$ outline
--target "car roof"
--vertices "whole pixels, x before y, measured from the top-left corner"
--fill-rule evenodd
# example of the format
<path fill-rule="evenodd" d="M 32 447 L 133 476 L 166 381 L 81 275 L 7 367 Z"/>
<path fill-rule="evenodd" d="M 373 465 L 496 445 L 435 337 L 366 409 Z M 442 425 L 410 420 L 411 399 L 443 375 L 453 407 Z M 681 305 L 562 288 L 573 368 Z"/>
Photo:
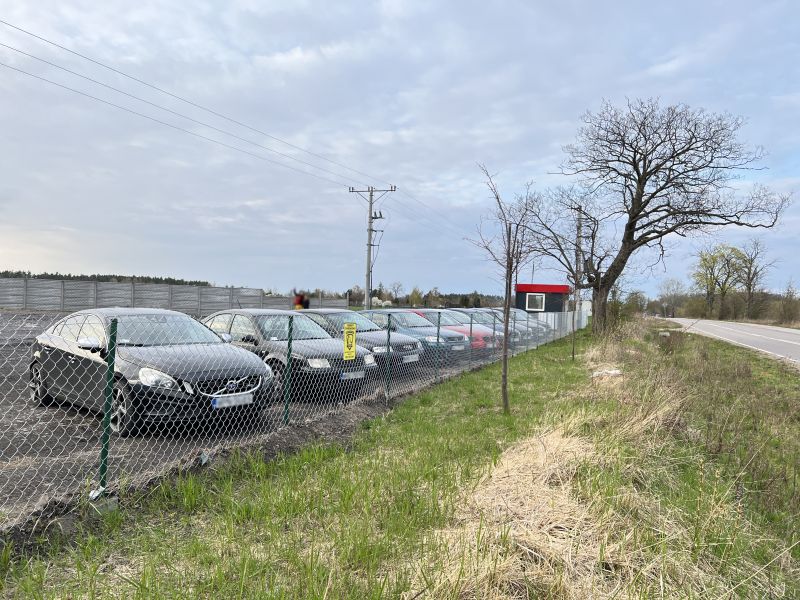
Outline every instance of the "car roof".
<path fill-rule="evenodd" d="M 383 308 L 381 309 L 366 309 L 358 312 L 368 312 L 389 313 L 400 313 L 413 312 L 418 309 L 410 308 Z"/>
<path fill-rule="evenodd" d="M 316 308 L 312 309 L 306 309 L 294 311 L 300 313 L 309 312 L 319 314 L 334 314 L 346 312 L 358 312 L 356 311 L 350 311 L 350 309 L 344 308 Z"/>
<path fill-rule="evenodd" d="M 219 314 L 231 314 L 254 315 L 290 315 L 295 313 L 295 311 L 286 309 L 278 309 L 235 308 L 231 309 L 224 309 L 213 313 L 207 316 L 206 318 L 218 315 Z"/>
<path fill-rule="evenodd" d="M 103 308 L 85 309 L 73 313 L 69 316 L 85 315 L 89 314 L 102 316 L 108 318 L 127 316 L 152 314 L 171 315 L 177 315 L 191 317 L 187 314 L 182 312 L 164 309 L 154 308 L 118 307 L 107 307 Z"/>

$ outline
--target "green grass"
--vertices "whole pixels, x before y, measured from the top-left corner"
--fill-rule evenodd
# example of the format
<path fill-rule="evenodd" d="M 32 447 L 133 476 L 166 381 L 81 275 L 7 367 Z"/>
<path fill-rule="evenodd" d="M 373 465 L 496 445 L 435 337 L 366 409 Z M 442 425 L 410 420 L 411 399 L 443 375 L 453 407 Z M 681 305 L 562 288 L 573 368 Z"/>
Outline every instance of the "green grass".
<path fill-rule="evenodd" d="M 0 550 L 0 591 L 12 597 L 133 597 L 396 598 L 420 586 L 420 562 L 432 573 L 447 570 L 444 529 L 454 525 L 464 499 L 513 442 L 555 427 L 593 442 L 597 455 L 580 463 L 570 484 L 573 497 L 584 504 L 609 544 L 597 558 L 597 578 L 624 577 L 624 592 L 640 597 L 672 596 L 699 597 L 730 591 L 743 597 L 797 595 L 797 549 L 785 551 L 798 538 L 796 479 L 798 460 L 797 402 L 800 379 L 785 367 L 748 351 L 705 339 L 675 335 L 667 345 L 651 332 L 636 330 L 591 352 L 623 367 L 625 386 L 590 385 L 586 365 L 569 361 L 569 339 L 512 358 L 510 373 L 512 415 L 504 415 L 499 406 L 499 366 L 469 373 L 412 397 L 386 416 L 363 424 L 349 448 L 319 444 L 269 462 L 252 453 L 236 455 L 217 471 L 188 475 L 156 487 L 145 499 L 123 500 L 121 511 L 105 516 L 102 529 L 79 537 L 76 543 L 24 561 L 14 561 Z M 559 597 L 570 584 L 569 574 L 556 571 L 550 579 L 525 582 L 529 596 Z M 495 531 L 505 558 L 515 551 L 513 530 Z M 483 548 L 491 532 L 478 531 L 477 548 Z M 591 341 L 580 335 L 578 351 L 585 355 Z M 628 566 L 614 566 L 621 556 Z"/>
<path fill-rule="evenodd" d="M 409 586 L 412 567 L 398 568 L 405 558 L 426 552 L 424 533 L 449 522 L 462 489 L 473 485 L 509 443 L 532 432 L 554 390 L 577 389 L 587 378 L 582 368 L 569 362 L 567 344 L 556 344 L 513 359 L 511 370 L 512 416 L 503 415 L 499 407 L 498 366 L 467 374 L 411 398 L 384 418 L 365 423 L 348 450 L 335 446 L 317 445 L 267 463 L 255 454 L 239 454 L 217 473 L 187 475 L 154 489 L 140 509 L 125 509 L 107 521 L 102 532 L 79 539 L 75 547 L 11 566 L 5 577 L 7 592 L 21 596 L 51 597 L 68 595 L 119 594 L 145 598 L 184 596 L 223 597 L 253 596 L 299 598 L 322 597 L 328 588 L 328 597 L 395 597 Z"/>

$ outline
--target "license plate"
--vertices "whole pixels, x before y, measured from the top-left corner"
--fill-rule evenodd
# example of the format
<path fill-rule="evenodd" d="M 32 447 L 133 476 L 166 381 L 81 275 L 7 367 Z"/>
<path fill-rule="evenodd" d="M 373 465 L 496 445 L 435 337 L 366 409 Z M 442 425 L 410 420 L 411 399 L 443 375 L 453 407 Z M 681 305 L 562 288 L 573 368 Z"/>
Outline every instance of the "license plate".
<path fill-rule="evenodd" d="M 453 351 L 463 351 L 465 347 L 463 346 L 465 345 L 456 345 L 452 346 L 452 348 Z"/>
<path fill-rule="evenodd" d="M 419 355 L 417 354 L 412 354 L 414 355 L 409 355 L 405 356 L 402 358 L 402 362 L 405 363 L 417 362 L 419 359 Z"/>
<path fill-rule="evenodd" d="M 365 371 L 355 371 L 353 372 L 344 372 L 340 374 L 340 380 L 359 379 L 365 376 Z"/>
<path fill-rule="evenodd" d="M 217 409 L 236 406 L 248 405 L 253 403 L 253 393 L 245 393 L 243 394 L 238 394 L 212 398 L 211 403 L 213 408 Z"/>

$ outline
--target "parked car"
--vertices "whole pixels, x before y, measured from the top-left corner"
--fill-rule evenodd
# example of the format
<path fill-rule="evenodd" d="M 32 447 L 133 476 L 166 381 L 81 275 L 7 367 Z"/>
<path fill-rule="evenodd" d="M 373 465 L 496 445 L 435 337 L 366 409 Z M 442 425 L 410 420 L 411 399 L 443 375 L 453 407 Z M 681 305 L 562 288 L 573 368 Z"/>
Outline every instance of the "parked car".
<path fill-rule="evenodd" d="M 110 321 L 115 317 L 118 322 L 114 371 L 114 385 L 110 419 L 111 431 L 122 436 L 132 435 L 149 423 L 194 420 L 235 411 L 258 410 L 269 397 L 273 376 L 271 369 L 250 354 L 225 342 L 221 337 L 188 315 L 168 310 L 125 308 L 107 308 L 76 312 L 60 320 L 37 337 L 32 345 L 29 371 L 31 399 L 38 404 L 62 402 L 102 412 L 104 407 L 104 395 Z"/>
<path fill-rule="evenodd" d="M 472 315 L 473 320 L 492 330 L 497 336 L 502 336 L 504 331 L 504 324 L 502 318 L 490 309 L 474 308 L 455 308 L 451 310 L 468 315 Z M 530 334 L 526 328 L 518 326 L 514 327 L 513 322 L 509 324 L 509 343 L 510 347 L 515 347 L 523 343 Z"/>
<path fill-rule="evenodd" d="M 439 324 L 441 328 L 445 328 L 456 332 L 466 336 L 470 341 L 470 346 L 474 352 L 482 352 L 494 349 L 496 341 L 496 337 L 490 329 L 478 323 L 469 324 L 469 317 L 466 316 L 466 323 L 461 317 L 465 317 L 462 313 L 444 309 L 422 308 L 414 308 L 413 311 L 435 324 Z"/>
<path fill-rule="evenodd" d="M 472 327 L 473 336 L 482 334 L 487 345 L 486 349 L 489 353 L 494 349 L 501 348 L 503 341 L 503 331 L 495 326 L 494 330 L 491 326 L 477 320 L 469 314 L 456 309 L 448 309 L 450 316 L 466 327 L 468 330 Z"/>
<path fill-rule="evenodd" d="M 292 336 L 292 369 L 291 384 L 294 399 L 309 401 L 350 401 L 361 392 L 367 371 L 376 366 L 374 355 L 363 347 L 356 346 L 356 359 L 345 361 L 343 356 L 344 346 L 342 340 L 335 339 L 303 312 L 270 309 L 235 309 L 214 313 L 203 320 L 212 330 L 220 334 L 230 334 L 232 344 L 250 351 L 262 359 L 274 372 L 276 396 L 281 397 L 288 358 L 289 317 L 293 317 Z"/>
<path fill-rule="evenodd" d="M 367 318 L 385 329 L 389 326 L 389 315 L 391 315 L 391 327 L 392 331 L 410 336 L 418 340 L 422 345 L 425 351 L 424 356 L 427 362 L 438 360 L 445 362 L 455 362 L 461 357 L 468 358 L 466 350 L 469 342 L 468 336 L 441 328 L 437 337 L 437 328 L 435 324 L 409 309 L 382 309 L 361 311 Z"/>
<path fill-rule="evenodd" d="M 536 341 L 546 340 L 552 333 L 552 327 L 544 320 L 540 320 L 537 314 L 528 314 L 525 310 L 514 307 L 510 307 L 510 313 L 511 319 L 510 321 L 513 326 L 521 326 L 527 328 Z M 502 319 L 503 315 L 503 308 L 492 308 L 491 310 Z"/>
<path fill-rule="evenodd" d="M 354 323 L 356 327 L 356 343 L 374 354 L 377 362 L 381 365 L 385 364 L 387 357 L 393 363 L 411 363 L 418 362 L 423 351 L 422 343 L 413 337 L 395 332 L 387 339 L 387 332 L 378 325 L 360 313 L 349 310 L 320 308 L 318 309 L 304 310 L 302 314 L 313 320 L 324 329 L 333 337 L 343 338 L 343 330 L 345 323 Z"/>

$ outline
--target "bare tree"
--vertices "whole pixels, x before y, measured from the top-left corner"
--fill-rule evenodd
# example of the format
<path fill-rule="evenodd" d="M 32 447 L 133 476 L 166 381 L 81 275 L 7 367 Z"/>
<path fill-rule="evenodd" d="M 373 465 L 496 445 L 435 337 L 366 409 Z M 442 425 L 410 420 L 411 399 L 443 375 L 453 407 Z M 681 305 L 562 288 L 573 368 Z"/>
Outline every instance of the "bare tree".
<path fill-rule="evenodd" d="M 673 278 L 668 278 L 661 283 L 659 287 L 659 298 L 662 304 L 670 309 L 670 313 L 673 317 L 676 307 L 686 294 L 686 288 L 681 280 Z"/>
<path fill-rule="evenodd" d="M 393 297 L 395 301 L 399 301 L 404 291 L 404 285 L 400 282 L 395 282 L 391 284 L 390 289 Z"/>
<path fill-rule="evenodd" d="M 530 185 L 528 185 L 524 196 L 518 196 L 511 202 L 504 201 L 492 176 L 484 165 L 478 165 L 486 179 L 486 183 L 494 203 L 491 215 L 482 221 L 478 229 L 478 239 L 469 241 L 485 251 L 490 261 L 496 264 L 504 278 L 503 330 L 502 367 L 501 386 L 502 404 L 505 414 L 510 412 L 508 393 L 508 371 L 509 329 L 512 285 L 519 266 L 526 263 L 530 259 L 531 247 L 524 240 L 525 232 L 529 230 L 530 203 L 528 199 L 530 195 Z"/>
<path fill-rule="evenodd" d="M 620 109 L 606 102 L 598 113 L 585 113 L 575 143 L 564 148 L 568 156 L 561 173 L 578 177 L 588 190 L 580 196 L 591 198 L 588 203 L 574 196 L 566 203 L 577 214 L 583 213 L 584 230 L 589 227 L 582 251 L 583 265 L 575 265 L 574 253 L 563 251 L 575 234 L 562 221 L 567 215 L 556 208 L 565 203 L 562 197 L 553 210 L 540 198 L 533 221 L 540 230 L 538 240 L 547 242 L 537 248 L 540 254 L 555 259 L 573 280 L 577 279 L 579 267 L 583 267 L 585 279 L 577 282 L 578 287 L 592 289 L 594 332 L 605 330 L 608 294 L 635 252 L 645 248 L 656 248 L 660 260 L 664 255 L 664 238 L 673 235 L 686 236 L 723 226 L 773 227 L 789 201 L 788 195 L 781 195 L 757 185 L 746 194 L 737 194 L 730 184 L 744 171 L 753 168 L 762 157 L 761 148 L 750 149 L 736 139 L 743 120 L 728 114 L 714 114 L 680 104 L 662 107 L 657 99 L 630 101 Z"/>
<path fill-rule="evenodd" d="M 759 291 L 763 287 L 768 271 L 775 265 L 774 261 L 768 261 L 766 257 L 766 249 L 762 241 L 757 238 L 752 238 L 740 251 L 737 268 L 737 278 L 745 298 L 745 318 L 755 318 L 756 298 Z"/>

